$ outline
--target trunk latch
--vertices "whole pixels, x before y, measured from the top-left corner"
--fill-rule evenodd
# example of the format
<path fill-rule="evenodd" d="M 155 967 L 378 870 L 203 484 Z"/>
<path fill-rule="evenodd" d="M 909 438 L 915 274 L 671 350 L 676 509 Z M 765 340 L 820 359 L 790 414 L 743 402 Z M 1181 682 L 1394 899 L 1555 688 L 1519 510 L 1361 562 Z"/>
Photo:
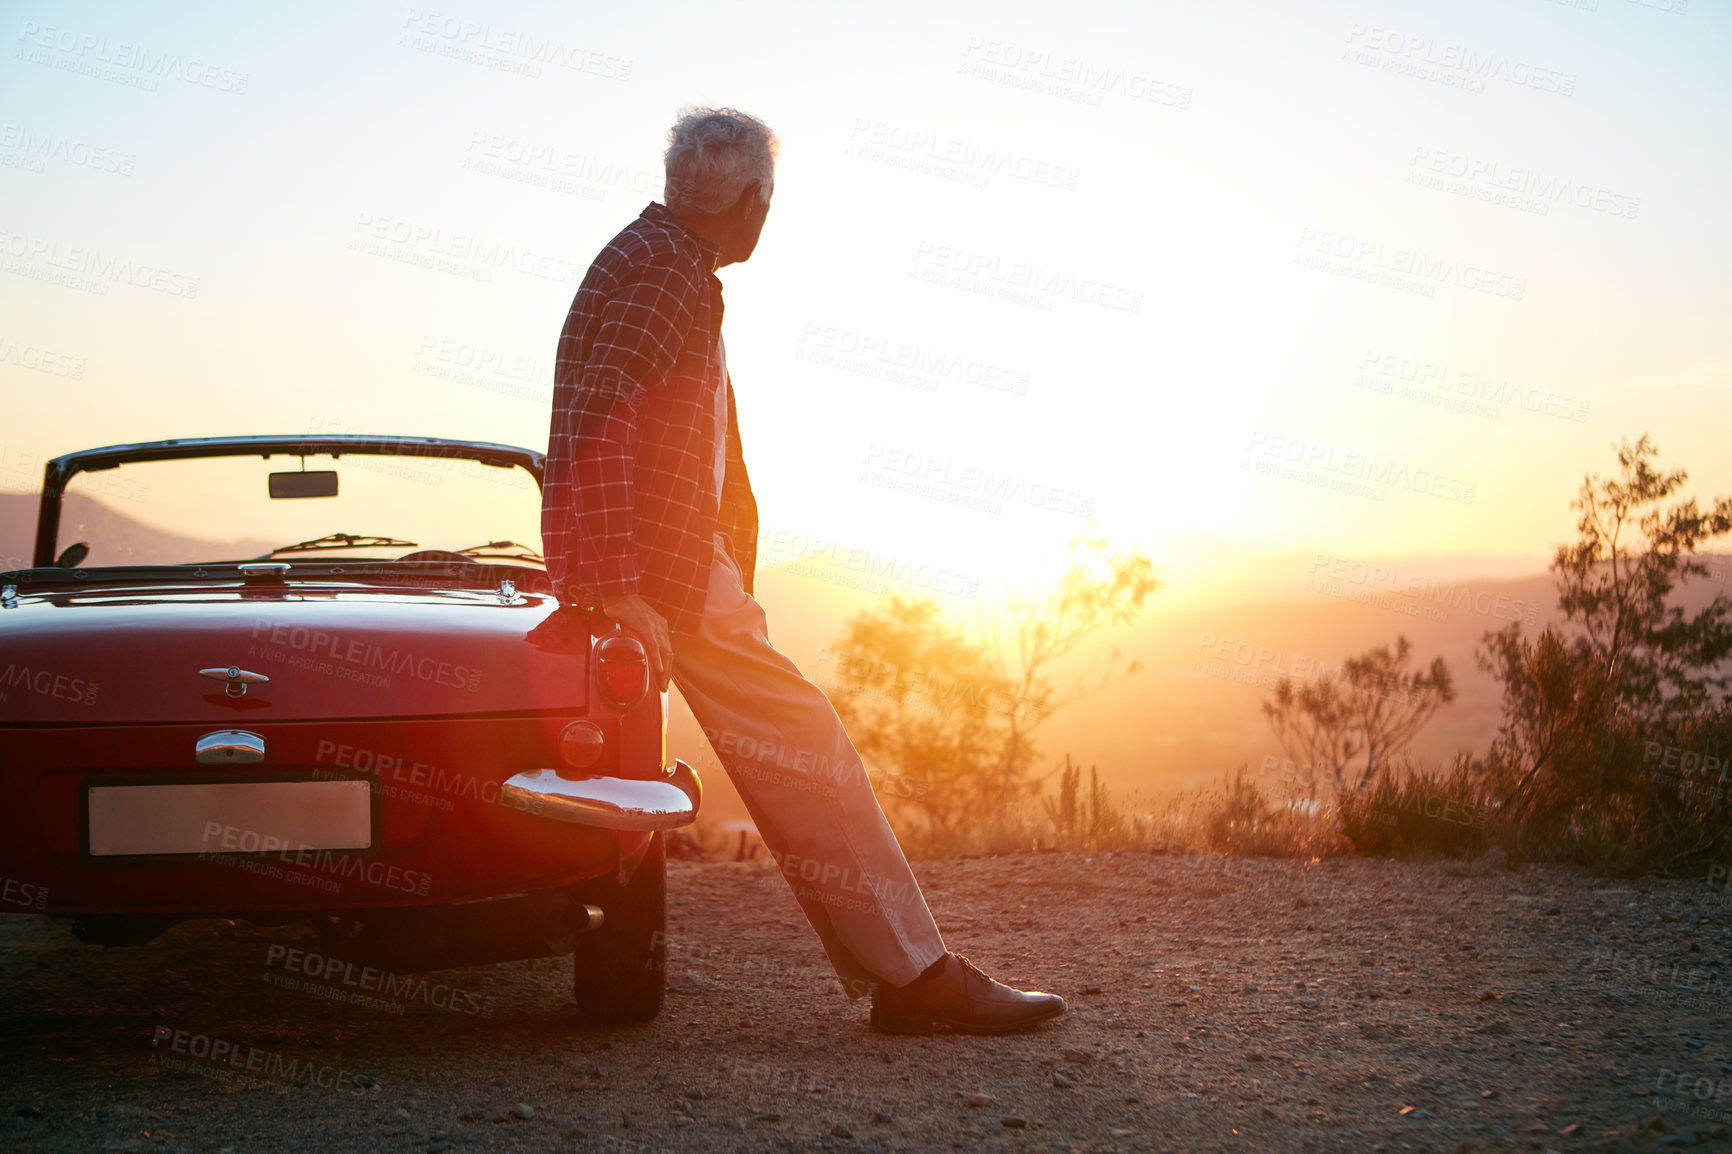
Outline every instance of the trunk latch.
<path fill-rule="evenodd" d="M 231 666 L 225 668 L 221 667 L 201 669 L 199 675 L 215 680 L 226 682 L 226 694 L 232 698 L 240 698 L 246 695 L 249 684 L 269 682 L 269 676 Z"/>

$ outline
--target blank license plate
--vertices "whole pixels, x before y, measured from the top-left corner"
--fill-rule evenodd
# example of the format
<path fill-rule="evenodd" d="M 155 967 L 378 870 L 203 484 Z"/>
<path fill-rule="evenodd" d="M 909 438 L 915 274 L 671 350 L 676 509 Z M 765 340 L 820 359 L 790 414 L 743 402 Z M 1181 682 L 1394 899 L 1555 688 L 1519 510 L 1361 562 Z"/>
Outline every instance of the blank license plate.
<path fill-rule="evenodd" d="M 114 856 L 213 853 L 265 853 L 304 849 L 368 849 L 372 843 L 371 798 L 366 781 L 281 781 L 111 786 L 91 786 L 88 791 L 88 843 L 91 856 Z"/>

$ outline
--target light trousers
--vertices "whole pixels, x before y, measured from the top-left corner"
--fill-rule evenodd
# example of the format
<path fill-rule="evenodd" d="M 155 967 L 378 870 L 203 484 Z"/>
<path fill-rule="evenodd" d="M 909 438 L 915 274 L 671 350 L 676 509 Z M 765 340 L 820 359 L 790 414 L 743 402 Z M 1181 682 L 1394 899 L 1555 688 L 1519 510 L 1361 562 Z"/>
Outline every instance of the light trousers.
<path fill-rule="evenodd" d="M 946 953 L 946 946 L 872 788 L 862 761 L 825 694 L 769 643 L 764 611 L 744 590 L 742 577 L 718 533 L 699 633 L 673 633 L 673 678 L 739 793 L 771 855 L 778 864 L 851 998 L 867 994 L 875 982 L 904 986 Z"/>

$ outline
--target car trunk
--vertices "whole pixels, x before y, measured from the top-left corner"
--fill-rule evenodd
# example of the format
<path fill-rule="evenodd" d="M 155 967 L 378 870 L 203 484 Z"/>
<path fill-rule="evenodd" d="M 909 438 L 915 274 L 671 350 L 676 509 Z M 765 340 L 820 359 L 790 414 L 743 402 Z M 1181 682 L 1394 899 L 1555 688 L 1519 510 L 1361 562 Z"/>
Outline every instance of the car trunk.
<path fill-rule="evenodd" d="M 229 585 L 109 587 L 23 596 L 17 608 L 0 611 L 0 725 L 197 722 L 239 725 L 252 720 L 450 716 L 586 708 L 587 644 L 562 653 L 526 642 L 526 635 L 557 607 L 546 594 L 518 594 L 511 604 L 492 591 L 410 590 L 303 583 L 260 587 Z M 201 670 L 232 668 L 268 677 L 233 697 L 225 680 L 201 676 Z"/>
<path fill-rule="evenodd" d="M 573 884 L 617 862 L 620 839 L 606 831 L 553 822 L 513 807 L 499 786 L 514 773 L 559 765 L 559 732 L 574 719 L 588 716 L 607 734 L 608 758 L 595 771 L 660 770 L 660 713 L 653 697 L 626 719 L 590 707 L 588 626 L 566 632 L 558 645 L 526 639 L 558 606 L 546 595 L 301 583 L 258 587 L 230 584 L 108 586 L 26 594 L 0 615 L 0 873 L 30 883 L 34 909 L 52 913 L 117 912 L 214 913 L 450 903 Z M 263 753 L 227 761 L 197 752 L 202 738 L 239 731 Z M 230 678 L 230 669 L 269 679 Z"/>

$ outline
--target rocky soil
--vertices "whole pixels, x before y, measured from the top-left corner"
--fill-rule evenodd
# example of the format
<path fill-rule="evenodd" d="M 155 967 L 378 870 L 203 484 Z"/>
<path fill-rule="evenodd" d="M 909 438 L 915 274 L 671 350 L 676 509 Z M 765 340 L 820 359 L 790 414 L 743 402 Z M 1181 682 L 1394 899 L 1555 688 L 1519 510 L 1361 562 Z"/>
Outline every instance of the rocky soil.
<path fill-rule="evenodd" d="M 213 921 L 182 924 L 146 948 L 106 949 L 79 944 L 61 921 L 0 917 L 0 1149 L 58 1151 L 796 1150 L 1377 1151 L 1732 1149 L 1719 1111 L 1732 1111 L 1726 894 L 1700 882 L 1595 880 L 1556 870 L 1357 860 L 1298 863 L 1147 856 L 1036 854 L 916 864 L 916 872 L 951 946 L 1003 979 L 1064 994 L 1074 1012 L 1034 1033 L 998 1038 L 881 1038 L 840 991 L 785 885 L 766 863 L 670 863 L 670 993 L 662 1016 L 647 1028 L 603 1029 L 583 1024 L 569 1000 L 569 960 L 557 959 L 446 972 L 388 994 L 357 973 L 322 974 L 310 933 Z"/>

